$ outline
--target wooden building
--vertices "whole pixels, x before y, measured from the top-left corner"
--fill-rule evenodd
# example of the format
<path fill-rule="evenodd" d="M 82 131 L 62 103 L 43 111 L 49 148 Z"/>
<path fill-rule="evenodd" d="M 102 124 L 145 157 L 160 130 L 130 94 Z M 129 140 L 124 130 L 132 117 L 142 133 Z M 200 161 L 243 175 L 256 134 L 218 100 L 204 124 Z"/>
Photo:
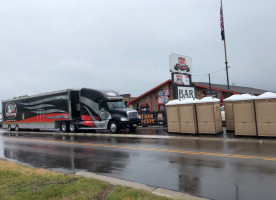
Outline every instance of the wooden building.
<path fill-rule="evenodd" d="M 130 107 L 139 111 L 154 112 L 165 112 L 165 104 L 172 99 L 172 80 L 170 79 L 166 81 L 148 91 L 141 95 L 131 100 L 126 104 Z M 247 93 L 257 95 L 263 94 L 266 90 L 257 89 L 248 87 L 236 86 L 230 86 L 229 94 L 227 90 L 227 85 L 217 84 L 212 84 L 211 86 L 212 92 L 212 96 L 220 99 L 223 106 L 223 99 L 227 98 L 233 94 L 243 94 Z M 194 82 L 195 92 L 195 98 L 200 99 L 206 96 L 210 96 L 209 84 L 205 82 Z"/>

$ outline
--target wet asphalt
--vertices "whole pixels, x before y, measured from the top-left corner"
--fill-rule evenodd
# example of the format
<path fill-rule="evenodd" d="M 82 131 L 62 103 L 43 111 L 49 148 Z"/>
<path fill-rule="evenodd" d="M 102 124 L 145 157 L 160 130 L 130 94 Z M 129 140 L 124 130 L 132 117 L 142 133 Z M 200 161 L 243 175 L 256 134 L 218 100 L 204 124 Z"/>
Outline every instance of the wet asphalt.
<path fill-rule="evenodd" d="M 65 139 L 58 135 L 40 135 L 35 132 L 22 134 L 16 137 L 14 132 L 10 133 L 2 130 L 0 134 L 0 158 L 12 160 L 24 164 L 41 168 L 45 168 L 64 173 L 74 173 L 81 170 L 141 183 L 157 187 L 178 191 L 212 199 L 276 199 L 276 138 L 257 138 L 235 137 L 232 133 L 206 136 L 194 136 L 174 134 L 175 138 L 135 138 L 104 136 L 74 137 L 75 140 Z M 130 135 L 146 135 L 171 136 L 162 128 L 141 128 Z M 129 132 L 121 132 L 127 134 Z"/>

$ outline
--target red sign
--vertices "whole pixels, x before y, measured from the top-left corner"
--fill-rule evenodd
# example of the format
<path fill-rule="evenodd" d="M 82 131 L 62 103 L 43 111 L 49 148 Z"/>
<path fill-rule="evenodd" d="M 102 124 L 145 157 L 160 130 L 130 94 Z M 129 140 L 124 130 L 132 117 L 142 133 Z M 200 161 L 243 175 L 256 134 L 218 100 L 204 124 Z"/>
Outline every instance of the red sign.
<path fill-rule="evenodd" d="M 185 58 L 181 57 L 178 57 L 178 63 L 181 65 L 186 65 L 186 61 Z"/>

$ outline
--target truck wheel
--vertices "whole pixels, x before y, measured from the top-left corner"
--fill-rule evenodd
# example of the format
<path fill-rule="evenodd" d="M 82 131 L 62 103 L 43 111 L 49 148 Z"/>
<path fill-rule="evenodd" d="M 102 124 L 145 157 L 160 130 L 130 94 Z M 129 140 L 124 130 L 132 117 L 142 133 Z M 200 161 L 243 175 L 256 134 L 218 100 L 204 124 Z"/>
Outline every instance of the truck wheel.
<path fill-rule="evenodd" d="M 61 128 L 62 132 L 67 132 L 68 130 L 68 126 L 66 122 L 62 122 L 61 124 Z"/>
<path fill-rule="evenodd" d="M 119 129 L 119 127 L 116 121 L 111 121 L 109 124 L 109 129 L 111 133 L 118 133 Z"/>
<path fill-rule="evenodd" d="M 11 125 L 8 125 L 8 131 L 12 131 Z"/>
<path fill-rule="evenodd" d="M 136 130 L 137 127 L 130 127 L 129 129 L 131 132 Z"/>
<path fill-rule="evenodd" d="M 76 132 L 77 130 L 77 126 L 76 126 L 75 122 L 70 122 L 69 127 L 70 132 Z"/>

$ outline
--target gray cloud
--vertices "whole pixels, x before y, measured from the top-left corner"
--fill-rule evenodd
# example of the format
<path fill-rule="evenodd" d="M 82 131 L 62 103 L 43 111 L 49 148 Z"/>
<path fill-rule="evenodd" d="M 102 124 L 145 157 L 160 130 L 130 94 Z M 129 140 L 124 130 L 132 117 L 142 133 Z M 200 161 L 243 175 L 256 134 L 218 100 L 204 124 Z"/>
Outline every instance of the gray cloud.
<path fill-rule="evenodd" d="M 18 0 L 16 1 L 1 1 L 0 12 L 0 43 L 1 85 L 0 98 L 5 99 L 24 94 L 35 94 L 69 88 L 76 88 L 87 87 L 101 89 L 113 89 L 122 93 L 131 93 L 134 97 L 141 94 L 170 78 L 168 62 L 168 55 L 173 52 L 189 56 L 193 59 L 193 75 L 206 75 L 193 77 L 194 81 L 208 81 L 206 74 L 214 72 L 225 67 L 223 44 L 220 37 L 219 14 L 220 0 L 190 0 L 182 1 L 178 0 L 166 1 L 155 0 L 151 1 L 141 0 L 137 1 L 121 0 L 117 1 L 105 0 L 82 1 L 70 0 L 41 1 L 29 0 Z M 274 38 L 276 31 L 274 24 L 276 2 L 272 0 L 263 1 L 257 0 L 250 1 L 224 0 L 224 12 L 228 58 L 230 69 L 230 82 L 239 85 L 271 90 L 275 91 L 275 80 L 274 53 L 276 49 L 276 42 Z M 212 82 L 226 84 L 225 71 L 223 70 L 211 75 Z"/>

